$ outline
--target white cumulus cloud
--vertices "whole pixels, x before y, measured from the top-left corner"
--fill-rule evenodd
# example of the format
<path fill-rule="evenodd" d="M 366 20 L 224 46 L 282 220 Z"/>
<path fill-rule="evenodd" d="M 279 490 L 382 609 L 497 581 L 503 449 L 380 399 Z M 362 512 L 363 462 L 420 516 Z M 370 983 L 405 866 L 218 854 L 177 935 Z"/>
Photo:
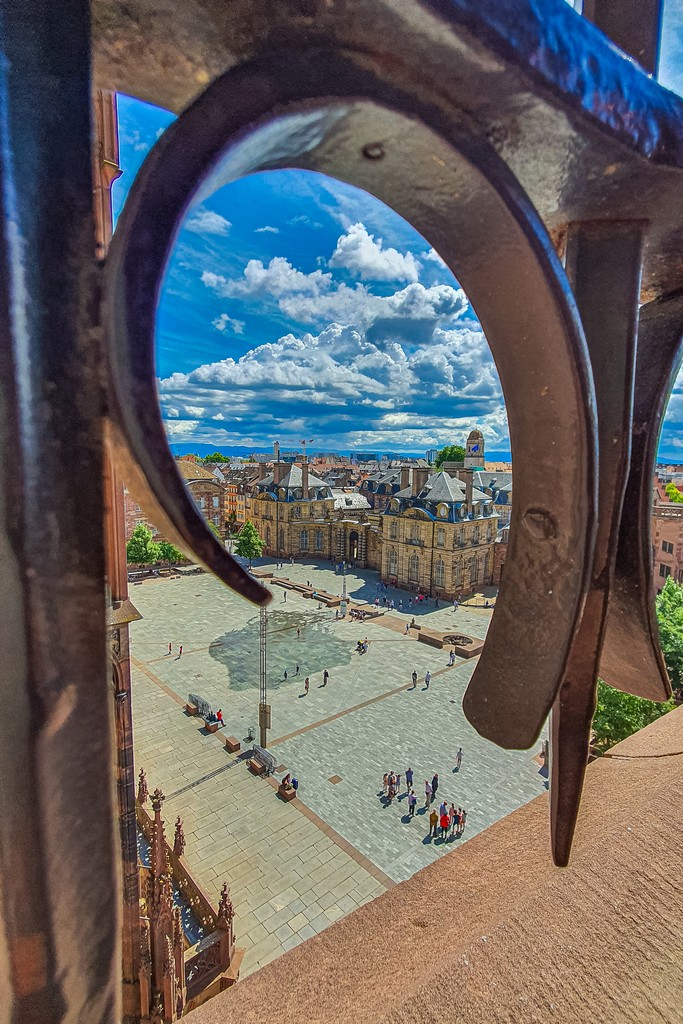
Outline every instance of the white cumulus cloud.
<path fill-rule="evenodd" d="M 401 253 L 395 248 L 384 248 L 382 239 L 369 234 L 362 221 L 349 226 L 345 234 L 339 237 L 335 250 L 328 263 L 331 267 L 347 269 L 353 274 L 365 280 L 417 282 L 419 275 L 419 264 L 411 252 Z"/>
<path fill-rule="evenodd" d="M 262 227 L 255 229 L 255 233 L 266 233 L 279 234 L 279 228 L 273 226 L 267 225 Z"/>
<path fill-rule="evenodd" d="M 240 335 L 244 333 L 245 322 L 231 317 L 226 313 L 221 313 L 217 318 L 212 321 L 212 325 L 218 332 L 225 332 L 228 328 L 235 334 Z"/>
<path fill-rule="evenodd" d="M 209 234 L 223 236 L 227 235 L 232 225 L 228 220 L 219 214 L 204 208 L 199 208 L 190 218 L 184 226 L 186 229 L 199 234 Z"/>

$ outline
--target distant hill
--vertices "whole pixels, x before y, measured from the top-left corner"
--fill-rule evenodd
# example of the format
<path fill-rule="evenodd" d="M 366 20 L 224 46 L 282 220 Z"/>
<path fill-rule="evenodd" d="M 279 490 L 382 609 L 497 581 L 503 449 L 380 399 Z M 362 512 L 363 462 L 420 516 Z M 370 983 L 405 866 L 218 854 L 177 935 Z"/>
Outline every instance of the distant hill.
<path fill-rule="evenodd" d="M 252 454 L 272 454 L 272 445 L 263 447 L 229 446 L 201 443 L 173 443 L 169 444 L 174 455 L 198 454 L 201 458 L 218 450 L 227 456 L 245 458 Z M 487 451 L 486 456 L 487 461 L 498 462 L 510 461 L 511 457 L 509 450 Z M 395 452 L 390 453 L 390 458 L 399 458 L 403 455 L 412 458 L 424 458 L 425 451 L 406 451 L 401 453 Z M 349 456 L 349 449 L 336 450 L 338 455 Z M 335 451 L 335 449 L 326 447 L 324 451 Z M 310 448 L 311 455 L 315 454 L 315 448 Z"/>

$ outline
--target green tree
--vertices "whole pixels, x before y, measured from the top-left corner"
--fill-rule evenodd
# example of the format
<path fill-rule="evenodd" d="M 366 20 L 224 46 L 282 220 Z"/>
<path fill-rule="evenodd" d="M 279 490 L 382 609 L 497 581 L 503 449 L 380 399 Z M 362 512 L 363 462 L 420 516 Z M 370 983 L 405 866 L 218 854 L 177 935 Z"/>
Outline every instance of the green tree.
<path fill-rule="evenodd" d="M 452 444 L 444 447 L 438 453 L 435 461 L 435 465 L 438 470 L 444 462 L 460 462 L 464 461 L 466 455 L 466 451 L 464 447 L 456 444 Z"/>
<path fill-rule="evenodd" d="M 611 687 L 599 680 L 598 685 L 597 704 L 593 722 L 596 744 L 600 750 L 605 750 L 643 728 L 674 708 L 674 702 L 658 703 L 627 694 Z"/>
<path fill-rule="evenodd" d="M 248 559 L 250 568 L 252 564 L 252 560 L 261 556 L 264 546 L 264 542 L 259 535 L 251 520 L 247 520 L 240 531 L 236 540 L 235 551 L 237 555 Z"/>
<path fill-rule="evenodd" d="M 154 541 L 151 530 L 144 523 L 138 523 L 135 528 L 126 546 L 127 564 L 153 564 L 160 560 L 160 545 Z"/>
<path fill-rule="evenodd" d="M 208 522 L 207 524 L 218 540 L 223 544 L 223 539 L 220 532 L 219 528 L 212 522 Z"/>
<path fill-rule="evenodd" d="M 217 451 L 209 455 L 205 456 L 203 460 L 204 464 L 224 463 L 228 463 L 230 460 L 230 458 Z"/>
<path fill-rule="evenodd" d="M 673 701 L 662 703 L 645 700 L 612 688 L 600 680 L 598 684 L 597 704 L 593 722 L 596 744 L 600 749 L 605 750 L 636 732 L 669 711 L 675 706 Z M 669 577 L 656 601 L 656 607 L 661 646 L 669 676 L 674 687 L 679 687 L 683 678 L 683 587 Z"/>
<path fill-rule="evenodd" d="M 158 542 L 159 554 L 159 560 L 167 562 L 170 568 L 170 563 L 176 563 L 184 560 L 184 556 L 181 551 L 168 541 L 163 540 Z"/>
<path fill-rule="evenodd" d="M 668 672 L 674 687 L 680 687 L 683 679 L 683 586 L 675 582 L 672 577 L 668 577 L 660 595 L 656 598 L 656 606 L 660 637 L 660 642 Z"/>
<path fill-rule="evenodd" d="M 672 481 L 665 486 L 665 492 L 672 503 L 683 503 L 683 493 L 680 492 Z"/>

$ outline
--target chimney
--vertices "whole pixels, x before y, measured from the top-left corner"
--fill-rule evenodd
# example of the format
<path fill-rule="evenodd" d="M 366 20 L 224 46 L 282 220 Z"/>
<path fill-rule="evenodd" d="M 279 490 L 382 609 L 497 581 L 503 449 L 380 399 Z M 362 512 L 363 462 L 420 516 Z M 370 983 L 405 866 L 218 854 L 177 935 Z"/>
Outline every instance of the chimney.
<path fill-rule="evenodd" d="M 273 448 L 274 460 L 275 462 L 279 462 L 280 456 L 280 447 L 279 442 L 274 442 Z"/>
<path fill-rule="evenodd" d="M 410 466 L 402 466 L 400 472 L 400 490 L 402 491 L 408 488 L 410 484 Z"/>
<path fill-rule="evenodd" d="M 301 466 L 302 478 L 302 496 L 304 500 L 309 499 L 309 468 L 307 459 L 304 459 Z"/>
<path fill-rule="evenodd" d="M 258 466 L 258 480 L 263 481 L 266 476 L 266 462 L 260 462 Z"/>
<path fill-rule="evenodd" d="M 473 473 L 471 469 L 465 473 L 465 482 L 466 502 L 470 510 L 471 508 L 473 497 Z"/>
<path fill-rule="evenodd" d="M 287 464 L 276 460 L 273 465 L 273 473 L 275 485 L 279 485 L 285 476 L 288 468 Z"/>
<path fill-rule="evenodd" d="M 414 497 L 425 487 L 429 474 L 429 468 L 420 468 L 414 467 L 412 475 L 412 493 Z"/>

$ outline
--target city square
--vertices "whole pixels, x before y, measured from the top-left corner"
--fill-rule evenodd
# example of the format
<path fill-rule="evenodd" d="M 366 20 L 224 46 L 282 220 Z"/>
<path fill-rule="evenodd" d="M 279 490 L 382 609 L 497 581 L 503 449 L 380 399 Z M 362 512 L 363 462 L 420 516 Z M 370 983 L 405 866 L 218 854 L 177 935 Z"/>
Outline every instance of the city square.
<path fill-rule="evenodd" d="M 290 772 L 299 779 L 298 798 L 290 804 L 279 800 L 271 780 L 251 776 L 243 757 L 258 729 L 259 659 L 259 611 L 206 574 L 153 580 L 131 588 L 131 598 L 144 618 L 132 626 L 133 709 L 136 765 L 145 769 L 150 786 L 164 789 L 166 821 L 181 816 L 187 841 L 186 860 L 196 879 L 215 900 L 224 880 L 231 885 L 237 945 L 245 950 L 243 977 L 461 844 L 546 789 L 535 758 L 541 746 L 528 751 L 503 751 L 480 737 L 464 718 L 460 702 L 477 660 L 458 659 L 449 667 L 449 650 L 430 647 L 399 627 L 412 619 L 439 631 L 455 630 L 484 639 L 492 610 L 478 607 L 410 603 L 415 595 L 393 588 L 378 590 L 378 573 L 350 568 L 346 582 L 351 601 L 402 600 L 404 609 L 362 622 L 335 618 L 335 610 L 271 583 L 273 598 L 268 610 L 267 675 L 272 718 L 267 747 L 277 760 L 276 779 Z M 423 782 L 439 773 L 438 799 L 467 808 L 467 824 L 462 838 L 430 839 Z M 281 569 L 262 559 L 259 568 L 333 594 L 342 593 L 342 576 L 331 566 L 298 561 Z M 198 694 L 223 712 L 226 733 L 240 738 L 242 754 L 228 754 L 219 735 L 210 735 L 184 711 L 189 692 Z M 404 780 L 397 800 L 386 802 L 381 779 L 388 770 L 404 775 L 412 767 L 418 806 L 414 820 L 409 819 Z M 357 643 L 368 638 L 368 654 L 357 654 Z M 463 749 L 462 769 L 456 772 L 456 752 Z"/>

